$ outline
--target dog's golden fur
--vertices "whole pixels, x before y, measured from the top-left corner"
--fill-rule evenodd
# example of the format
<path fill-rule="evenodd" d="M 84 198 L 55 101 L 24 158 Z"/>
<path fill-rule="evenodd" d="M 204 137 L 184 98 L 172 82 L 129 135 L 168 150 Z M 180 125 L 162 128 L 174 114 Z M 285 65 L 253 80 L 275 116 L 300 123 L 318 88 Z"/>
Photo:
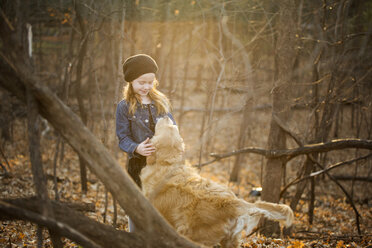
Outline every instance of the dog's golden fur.
<path fill-rule="evenodd" d="M 156 152 L 148 158 L 146 167 L 142 170 L 141 177 L 144 194 L 174 228 L 181 234 L 196 242 L 209 246 L 220 243 L 222 247 L 238 247 L 241 233 L 244 228 L 249 234 L 257 225 L 261 216 L 280 221 L 289 227 L 293 220 L 293 212 L 287 205 L 264 202 L 249 203 L 236 197 L 234 193 L 225 187 L 200 176 L 195 169 L 185 163 L 183 158 L 184 144 L 176 126 L 167 117 L 159 120 L 155 129 L 155 134 L 151 141 L 156 148 Z"/>

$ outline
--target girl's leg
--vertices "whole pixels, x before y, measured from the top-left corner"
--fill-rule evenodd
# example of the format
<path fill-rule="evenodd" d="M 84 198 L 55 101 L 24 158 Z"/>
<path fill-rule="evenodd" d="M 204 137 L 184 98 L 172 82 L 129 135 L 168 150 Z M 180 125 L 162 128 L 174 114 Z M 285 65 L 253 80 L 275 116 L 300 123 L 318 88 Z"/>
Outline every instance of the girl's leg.
<path fill-rule="evenodd" d="M 131 177 L 140 188 L 141 188 L 141 183 L 140 176 L 139 176 L 143 167 L 146 165 L 146 158 L 141 156 L 142 157 L 137 158 L 133 158 L 129 159 L 128 164 L 128 172 Z"/>
<path fill-rule="evenodd" d="M 138 158 L 133 158 L 129 159 L 127 167 L 129 175 L 130 175 L 137 185 L 141 188 L 141 181 L 139 176 L 142 169 L 146 164 L 146 159 L 145 157 L 142 157 Z M 129 232 L 133 232 L 135 231 L 135 227 L 129 216 L 128 217 L 128 222 Z"/>

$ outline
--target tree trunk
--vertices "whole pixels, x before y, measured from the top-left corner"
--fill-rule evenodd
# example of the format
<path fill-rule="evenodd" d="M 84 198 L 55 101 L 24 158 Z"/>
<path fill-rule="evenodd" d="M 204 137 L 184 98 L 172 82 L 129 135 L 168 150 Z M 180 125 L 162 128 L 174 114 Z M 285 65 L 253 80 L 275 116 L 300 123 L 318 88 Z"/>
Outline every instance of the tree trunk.
<path fill-rule="evenodd" d="M 76 18 L 77 18 L 80 27 L 81 35 L 81 47 L 79 47 L 79 52 L 77 65 L 76 72 L 76 95 L 78 103 L 80 116 L 84 124 L 87 125 L 87 113 L 86 109 L 84 105 L 84 96 L 82 88 L 81 90 L 84 60 L 87 50 L 88 36 L 85 24 L 82 18 L 81 13 L 80 3 L 75 3 Z M 80 170 L 81 186 L 82 192 L 85 193 L 87 192 L 87 178 L 86 161 L 79 155 Z"/>
<path fill-rule="evenodd" d="M 221 23 L 223 33 L 242 54 L 242 59 L 244 63 L 244 72 L 246 76 L 246 86 L 251 90 L 247 90 L 245 102 L 243 106 L 243 117 L 241 121 L 240 129 L 238 139 L 238 149 L 245 147 L 245 142 L 247 138 L 247 133 L 249 129 L 249 125 L 246 124 L 249 123 L 250 115 L 251 105 L 249 104 L 253 97 L 253 90 L 252 69 L 251 62 L 245 47 L 242 43 L 229 29 L 227 24 L 228 16 L 223 16 Z M 238 181 L 238 176 L 240 168 L 242 161 L 243 155 L 237 155 L 236 159 L 234 163 L 233 169 L 230 175 L 230 181 L 234 181 L 234 182 Z"/>
<path fill-rule="evenodd" d="M 189 68 L 190 62 L 191 49 L 192 41 L 192 31 L 194 31 L 190 28 L 188 41 L 187 44 L 186 56 L 184 68 L 184 72 L 183 79 L 181 83 L 181 91 L 180 108 L 180 112 L 179 114 L 178 125 L 180 131 L 182 126 L 183 120 L 183 118 L 185 114 L 184 109 L 185 101 L 186 87 L 188 83 L 187 81 Z"/>
<path fill-rule="evenodd" d="M 273 115 L 275 115 L 282 120 L 287 120 L 289 117 L 289 113 L 292 72 L 296 52 L 295 51 L 295 35 L 296 27 L 294 18 L 296 14 L 293 0 L 284 0 L 279 2 L 279 18 L 277 23 L 278 33 L 275 50 L 276 54 L 277 77 L 272 94 Z M 263 169 L 262 196 L 262 200 L 270 202 L 278 203 L 280 198 L 281 185 L 283 172 L 283 160 L 279 159 L 268 159 L 268 160 Z M 273 150 L 286 149 L 286 140 L 285 133 L 272 117 L 268 141 L 268 149 Z M 271 222 L 266 221 L 263 233 L 266 235 L 271 235 L 279 232 L 278 225 Z"/>
<path fill-rule="evenodd" d="M 243 115 L 240 126 L 240 129 L 238 141 L 238 147 L 239 149 L 244 148 L 247 137 L 247 133 L 248 125 L 250 118 L 250 110 L 249 106 L 248 99 L 247 99 L 243 107 Z M 236 156 L 236 157 L 232 171 L 230 175 L 229 181 L 233 182 L 237 182 L 238 181 L 238 177 L 240 170 L 244 154 L 240 154 Z"/>
<path fill-rule="evenodd" d="M 29 146 L 31 166 L 32 168 L 33 179 L 35 186 L 37 196 L 40 200 L 42 209 L 42 216 L 49 217 L 53 218 L 53 212 L 50 206 L 47 188 L 47 184 L 43 169 L 40 147 L 40 135 L 38 115 L 38 111 L 36 102 L 29 88 L 27 88 L 27 106 L 28 124 Z M 55 230 L 49 230 L 52 241 L 54 247 L 63 247 L 60 237 L 56 234 Z M 42 248 L 42 227 L 38 225 L 38 237 L 39 235 L 38 245 Z"/>

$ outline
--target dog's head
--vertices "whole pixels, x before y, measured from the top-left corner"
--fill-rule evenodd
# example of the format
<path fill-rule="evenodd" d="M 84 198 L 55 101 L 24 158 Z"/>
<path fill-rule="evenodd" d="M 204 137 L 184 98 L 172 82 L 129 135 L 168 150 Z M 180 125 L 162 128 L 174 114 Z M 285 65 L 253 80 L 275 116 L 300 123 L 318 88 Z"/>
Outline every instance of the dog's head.
<path fill-rule="evenodd" d="M 147 158 L 147 165 L 158 164 L 169 165 L 183 161 L 184 145 L 183 140 L 179 133 L 178 126 L 174 125 L 171 119 L 167 116 L 158 120 L 158 121 L 155 127 L 155 133 L 150 142 L 155 146 L 156 152 L 148 157 Z"/>

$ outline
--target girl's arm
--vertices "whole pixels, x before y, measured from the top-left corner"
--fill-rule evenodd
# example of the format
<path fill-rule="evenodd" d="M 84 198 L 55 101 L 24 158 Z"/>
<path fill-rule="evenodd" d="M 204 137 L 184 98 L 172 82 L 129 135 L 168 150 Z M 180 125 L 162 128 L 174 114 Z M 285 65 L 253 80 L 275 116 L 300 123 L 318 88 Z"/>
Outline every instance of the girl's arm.
<path fill-rule="evenodd" d="M 119 145 L 120 149 L 126 152 L 132 157 L 136 156 L 134 152 L 139 144 L 133 141 L 130 128 L 130 124 L 128 116 L 128 107 L 124 101 L 122 101 L 118 104 L 116 112 L 116 133 L 119 140 Z"/>

